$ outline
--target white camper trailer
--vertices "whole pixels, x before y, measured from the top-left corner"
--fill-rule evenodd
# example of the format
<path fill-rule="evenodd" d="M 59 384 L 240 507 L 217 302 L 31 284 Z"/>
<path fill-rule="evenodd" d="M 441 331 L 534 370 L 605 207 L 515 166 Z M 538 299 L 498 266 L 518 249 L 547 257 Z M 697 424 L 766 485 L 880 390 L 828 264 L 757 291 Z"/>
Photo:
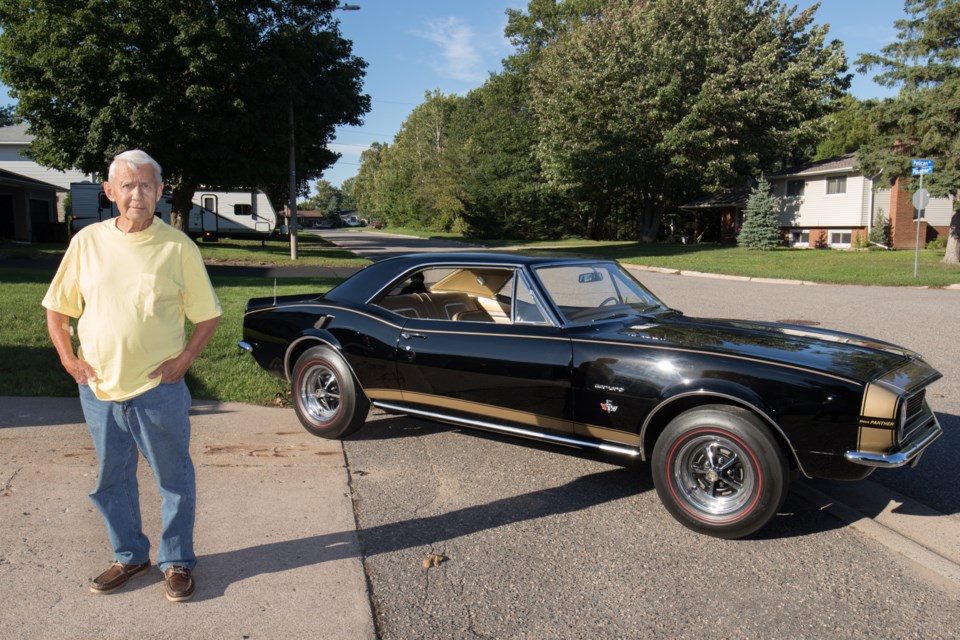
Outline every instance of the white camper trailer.
<path fill-rule="evenodd" d="M 215 240 L 221 237 L 268 237 L 274 230 L 277 220 L 276 213 L 263 191 L 216 191 L 201 189 L 194 194 L 193 205 L 186 226 L 187 235 Z M 101 184 L 83 182 L 71 184 L 72 223 L 74 232 L 89 224 L 113 217 L 118 217 L 119 213 L 115 205 L 107 199 Z M 172 198 L 169 194 L 164 194 L 157 205 L 157 214 L 169 224 Z"/>

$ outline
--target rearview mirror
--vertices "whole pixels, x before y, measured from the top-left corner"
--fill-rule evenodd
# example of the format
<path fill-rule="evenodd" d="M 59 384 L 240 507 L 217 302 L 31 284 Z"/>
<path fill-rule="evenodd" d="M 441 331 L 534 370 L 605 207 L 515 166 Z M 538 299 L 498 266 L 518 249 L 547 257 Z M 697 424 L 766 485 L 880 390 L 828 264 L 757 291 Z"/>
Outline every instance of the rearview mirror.
<path fill-rule="evenodd" d="M 578 279 L 581 284 L 591 283 L 595 282 L 599 282 L 603 280 L 603 274 L 599 272 L 593 271 L 594 272 L 584 273 L 579 275 Z"/>

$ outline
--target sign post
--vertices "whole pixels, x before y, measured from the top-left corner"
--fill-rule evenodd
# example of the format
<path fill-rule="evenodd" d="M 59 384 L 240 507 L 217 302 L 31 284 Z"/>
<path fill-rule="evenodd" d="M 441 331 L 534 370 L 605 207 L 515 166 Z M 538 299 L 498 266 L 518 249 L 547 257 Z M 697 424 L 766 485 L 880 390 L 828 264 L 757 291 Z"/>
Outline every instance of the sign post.
<path fill-rule="evenodd" d="M 913 204 L 917 211 L 916 214 L 917 226 L 916 230 L 915 255 L 914 278 L 918 277 L 918 263 L 920 231 L 920 223 L 925 208 L 929 202 L 929 192 L 923 188 L 923 176 L 933 172 L 933 160 L 927 159 L 914 159 L 912 162 L 912 175 L 916 176 L 920 176 L 919 188 L 913 198 Z"/>

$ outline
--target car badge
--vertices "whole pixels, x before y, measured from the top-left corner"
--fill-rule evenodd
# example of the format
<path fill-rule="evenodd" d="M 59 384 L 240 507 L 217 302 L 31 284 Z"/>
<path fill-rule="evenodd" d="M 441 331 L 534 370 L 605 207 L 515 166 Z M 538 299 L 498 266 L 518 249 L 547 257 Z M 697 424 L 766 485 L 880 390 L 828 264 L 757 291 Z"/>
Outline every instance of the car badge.
<path fill-rule="evenodd" d="M 601 409 L 606 412 L 612 414 L 618 410 L 618 406 L 612 403 L 612 402 L 608 400 L 600 404 Z"/>

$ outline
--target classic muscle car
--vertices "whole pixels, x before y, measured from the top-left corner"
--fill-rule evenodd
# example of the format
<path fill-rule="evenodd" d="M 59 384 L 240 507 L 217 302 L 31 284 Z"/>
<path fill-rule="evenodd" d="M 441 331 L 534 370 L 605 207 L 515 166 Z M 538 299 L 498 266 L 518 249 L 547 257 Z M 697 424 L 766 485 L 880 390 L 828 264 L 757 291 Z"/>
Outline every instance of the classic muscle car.
<path fill-rule="evenodd" d="M 242 347 L 251 352 L 260 366 L 291 383 L 294 409 L 306 430 L 323 438 L 345 438 L 363 425 L 370 405 L 392 412 L 549 442 L 632 456 L 651 462 L 656 492 L 676 520 L 695 531 L 724 538 L 744 537 L 766 524 L 781 506 L 792 478 L 799 476 L 856 480 L 878 468 L 916 464 L 922 452 L 942 431 L 924 396 L 927 386 L 942 376 L 914 352 L 888 343 L 849 334 L 776 323 L 691 318 L 664 305 L 617 262 L 472 253 L 410 255 L 384 260 L 364 269 L 324 294 L 251 299 L 245 311 Z"/>

